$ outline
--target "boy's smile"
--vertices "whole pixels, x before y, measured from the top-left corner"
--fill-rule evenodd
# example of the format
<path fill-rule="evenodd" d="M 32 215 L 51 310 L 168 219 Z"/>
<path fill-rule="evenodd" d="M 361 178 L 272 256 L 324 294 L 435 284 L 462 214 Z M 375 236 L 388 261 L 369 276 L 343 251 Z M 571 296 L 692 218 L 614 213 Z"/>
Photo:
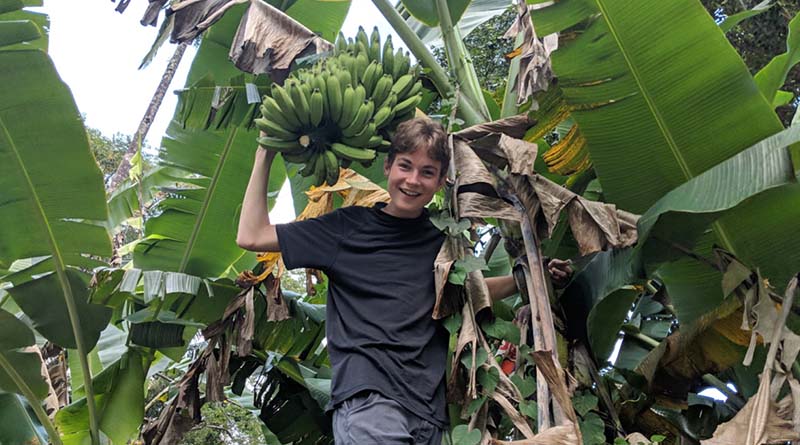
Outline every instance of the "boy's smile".
<path fill-rule="evenodd" d="M 391 165 L 387 159 L 384 165 L 384 172 L 388 179 L 388 192 L 392 201 L 382 210 L 391 215 L 400 218 L 415 218 L 420 215 L 424 206 L 428 204 L 434 195 L 444 184 L 444 178 L 441 174 L 443 167 L 441 162 L 431 159 L 425 149 L 418 149 L 413 152 L 407 153 L 397 153 Z"/>

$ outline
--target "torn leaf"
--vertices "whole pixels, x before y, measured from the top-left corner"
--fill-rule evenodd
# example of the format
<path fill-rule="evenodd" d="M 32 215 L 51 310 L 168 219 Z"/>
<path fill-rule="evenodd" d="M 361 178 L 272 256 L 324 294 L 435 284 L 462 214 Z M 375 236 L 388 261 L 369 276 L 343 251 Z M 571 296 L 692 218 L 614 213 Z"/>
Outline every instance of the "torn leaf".
<path fill-rule="evenodd" d="M 243 71 L 255 74 L 269 74 L 276 81 L 283 81 L 288 75 L 290 66 L 295 59 L 312 54 L 318 54 L 333 50 L 333 45 L 315 34 L 309 29 L 280 10 L 261 0 L 251 0 L 249 8 L 242 18 L 231 46 L 229 57 L 237 68 Z"/>

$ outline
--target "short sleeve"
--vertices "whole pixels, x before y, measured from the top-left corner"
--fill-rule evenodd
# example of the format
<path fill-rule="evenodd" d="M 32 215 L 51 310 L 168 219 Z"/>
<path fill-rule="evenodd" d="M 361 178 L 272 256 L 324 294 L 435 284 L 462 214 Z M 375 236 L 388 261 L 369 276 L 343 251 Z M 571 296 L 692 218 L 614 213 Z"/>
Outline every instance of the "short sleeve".
<path fill-rule="evenodd" d="M 316 218 L 284 224 L 275 225 L 280 249 L 286 269 L 307 268 L 313 268 L 325 271 L 331 266 L 338 252 L 339 247 L 344 234 L 344 228 L 343 219 L 340 211 L 335 211 Z"/>

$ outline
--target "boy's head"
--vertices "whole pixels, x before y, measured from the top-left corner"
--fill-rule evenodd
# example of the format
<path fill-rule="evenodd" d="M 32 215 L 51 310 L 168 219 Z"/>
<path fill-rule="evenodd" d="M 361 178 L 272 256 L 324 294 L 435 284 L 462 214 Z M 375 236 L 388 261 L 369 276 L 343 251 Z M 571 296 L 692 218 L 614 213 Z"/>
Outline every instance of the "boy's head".
<path fill-rule="evenodd" d="M 447 135 L 443 127 L 438 123 L 428 118 L 414 118 L 403 122 L 397 126 L 387 158 L 387 163 L 391 165 L 399 153 L 411 153 L 421 149 L 433 160 L 441 164 L 439 169 L 441 177 L 446 176 L 450 161 L 450 155 L 447 145 Z"/>
<path fill-rule="evenodd" d="M 397 128 L 390 151 L 383 167 L 388 180 L 387 187 L 391 200 L 384 210 L 388 213 L 401 218 L 416 218 L 430 201 L 435 193 L 443 186 L 450 160 L 446 142 L 447 136 L 441 125 L 426 118 L 417 118 L 402 123 Z"/>

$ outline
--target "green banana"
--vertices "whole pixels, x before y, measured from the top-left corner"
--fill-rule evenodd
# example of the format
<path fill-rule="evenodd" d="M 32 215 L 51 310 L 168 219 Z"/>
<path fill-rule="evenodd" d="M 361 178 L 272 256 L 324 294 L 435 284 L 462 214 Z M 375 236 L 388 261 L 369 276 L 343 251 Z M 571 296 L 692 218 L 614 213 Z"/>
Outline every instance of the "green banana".
<path fill-rule="evenodd" d="M 408 73 L 408 69 L 403 73 L 404 59 L 403 50 L 399 47 L 394 54 L 394 61 L 392 75 L 396 81 L 400 76 Z"/>
<path fill-rule="evenodd" d="M 294 111 L 295 106 L 290 97 L 288 92 L 284 88 L 277 84 L 273 84 L 272 89 L 272 96 L 276 103 L 279 107 L 282 114 L 290 123 L 291 127 L 298 128 L 302 127 L 302 122 L 297 117 Z"/>
<path fill-rule="evenodd" d="M 374 105 L 372 100 L 368 100 L 360 106 L 356 115 L 350 125 L 342 129 L 342 135 L 346 137 L 351 137 L 361 132 L 368 123 L 371 116 L 372 116 L 374 109 Z"/>
<path fill-rule="evenodd" d="M 370 60 L 380 62 L 381 51 L 379 30 L 375 25 L 370 36 L 370 40 L 368 49 L 369 55 Z"/>
<path fill-rule="evenodd" d="M 416 95 L 420 93 L 422 89 L 422 82 L 421 80 L 417 80 L 407 93 L 405 97 L 408 97 Z"/>
<path fill-rule="evenodd" d="M 339 54 L 347 50 L 347 41 L 343 33 L 341 32 L 340 32 L 335 42 L 335 54 Z"/>
<path fill-rule="evenodd" d="M 395 58 L 395 64 L 400 66 L 393 71 L 393 78 L 397 79 L 402 75 L 410 73 L 410 57 L 408 53 L 398 49 L 398 53 Z"/>
<path fill-rule="evenodd" d="M 344 91 L 347 86 L 354 84 L 353 78 L 349 70 L 344 69 L 337 71 L 336 76 L 339 80 L 341 91 Z"/>
<path fill-rule="evenodd" d="M 378 80 L 378 74 L 381 69 L 379 63 L 376 61 L 372 61 L 365 70 L 363 78 L 361 82 L 365 89 L 367 95 L 371 95 L 372 92 Z"/>
<path fill-rule="evenodd" d="M 314 127 L 318 127 L 322 121 L 324 110 L 324 98 L 319 88 L 315 87 L 311 95 L 309 105 L 310 109 L 311 125 Z"/>
<path fill-rule="evenodd" d="M 310 147 L 298 152 L 285 152 L 281 154 L 284 160 L 287 162 L 298 164 L 302 164 L 307 163 L 310 157 L 314 155 L 313 149 Z"/>
<path fill-rule="evenodd" d="M 355 61 L 357 78 L 356 79 L 356 83 L 364 79 L 366 69 L 369 64 L 369 60 L 366 49 L 365 51 L 361 53 L 356 57 Z"/>
<path fill-rule="evenodd" d="M 299 125 L 295 125 L 291 124 L 280 108 L 275 99 L 269 96 L 265 96 L 262 103 L 260 110 L 262 114 L 265 118 L 274 122 L 285 129 L 291 131 L 296 131 L 299 129 Z"/>
<path fill-rule="evenodd" d="M 391 108 L 394 108 L 398 101 L 398 96 L 394 93 L 390 93 L 388 97 L 386 99 L 381 105 L 380 103 L 379 109 L 387 106 Z"/>
<path fill-rule="evenodd" d="M 406 95 L 413 85 L 414 80 L 413 75 L 409 74 L 405 74 L 395 81 L 394 86 L 393 84 L 390 90 L 398 95 L 398 99 L 405 99 Z"/>
<path fill-rule="evenodd" d="M 391 39 L 391 35 L 388 35 L 384 44 L 382 54 L 382 62 L 383 72 L 391 75 L 394 70 L 394 51 Z"/>
<path fill-rule="evenodd" d="M 311 183 L 315 186 L 321 185 L 324 181 L 326 174 L 326 163 L 322 152 L 315 152 L 313 156 L 317 158 L 314 164 L 314 169 L 310 175 Z"/>
<path fill-rule="evenodd" d="M 364 29 L 362 26 L 359 26 L 356 36 L 356 41 L 358 45 L 358 43 L 363 44 L 363 45 L 365 49 L 370 46 L 369 45 L 369 38 Z"/>
<path fill-rule="evenodd" d="M 314 153 L 307 159 L 303 168 L 299 172 L 303 177 L 307 177 L 312 176 L 316 168 L 316 163 L 320 161 L 319 153 Z"/>
<path fill-rule="evenodd" d="M 391 121 L 394 116 L 394 110 L 393 106 L 384 105 L 375 114 L 373 118 L 376 128 L 379 129 L 391 122 Z"/>
<path fill-rule="evenodd" d="M 365 145 L 365 147 L 370 148 L 375 148 L 380 147 L 384 140 L 382 136 L 377 134 L 373 136 L 369 138 L 369 139 Z"/>
<path fill-rule="evenodd" d="M 298 153 L 303 151 L 307 148 L 301 145 L 297 140 L 291 141 L 287 141 L 268 136 L 263 137 L 258 137 L 258 144 L 270 150 L 282 153 Z"/>
<path fill-rule="evenodd" d="M 289 87 L 291 98 L 295 106 L 294 112 L 303 125 L 307 127 L 311 125 L 310 105 L 303 91 L 302 84 L 298 82 L 292 82 Z"/>
<path fill-rule="evenodd" d="M 417 106 L 421 100 L 421 95 L 412 96 L 397 104 L 394 109 L 395 116 L 401 116 L 411 111 L 415 110 Z"/>
<path fill-rule="evenodd" d="M 339 163 L 337 158 L 334 152 L 330 150 L 325 150 L 324 155 L 326 173 L 325 180 L 329 186 L 333 186 L 338 182 L 339 176 Z"/>
<path fill-rule="evenodd" d="M 327 78 L 326 87 L 326 92 L 329 115 L 332 121 L 337 122 L 341 114 L 342 108 L 342 95 L 339 80 L 335 75 L 331 75 Z"/>
<path fill-rule="evenodd" d="M 375 158 L 376 154 L 375 150 L 354 147 L 339 143 L 333 143 L 331 146 L 331 150 L 337 157 L 353 161 L 368 161 Z"/>
<path fill-rule="evenodd" d="M 364 128 L 361 132 L 352 137 L 342 137 L 341 141 L 345 144 L 354 147 L 364 148 L 369 141 L 371 137 L 375 136 L 376 132 L 376 126 L 374 122 L 369 122 Z"/>
<path fill-rule="evenodd" d="M 357 104 L 361 102 L 355 102 L 356 94 L 352 85 L 348 84 L 343 93 L 342 110 L 340 117 L 337 122 L 342 128 L 350 124 L 358 110 Z"/>
<path fill-rule="evenodd" d="M 366 99 L 366 91 L 363 85 L 357 85 L 354 90 L 355 94 L 355 100 L 356 104 L 360 104 L 364 102 Z"/>
<path fill-rule="evenodd" d="M 271 120 L 263 118 L 258 118 L 254 120 L 254 122 L 258 129 L 265 132 L 268 135 L 277 139 L 286 141 L 297 140 L 299 136 L 295 133 L 287 130 Z"/>
<path fill-rule="evenodd" d="M 384 74 L 377 82 L 375 87 L 370 97 L 376 102 L 374 103 L 382 104 L 389 96 L 393 82 L 392 76 L 389 74 Z"/>

